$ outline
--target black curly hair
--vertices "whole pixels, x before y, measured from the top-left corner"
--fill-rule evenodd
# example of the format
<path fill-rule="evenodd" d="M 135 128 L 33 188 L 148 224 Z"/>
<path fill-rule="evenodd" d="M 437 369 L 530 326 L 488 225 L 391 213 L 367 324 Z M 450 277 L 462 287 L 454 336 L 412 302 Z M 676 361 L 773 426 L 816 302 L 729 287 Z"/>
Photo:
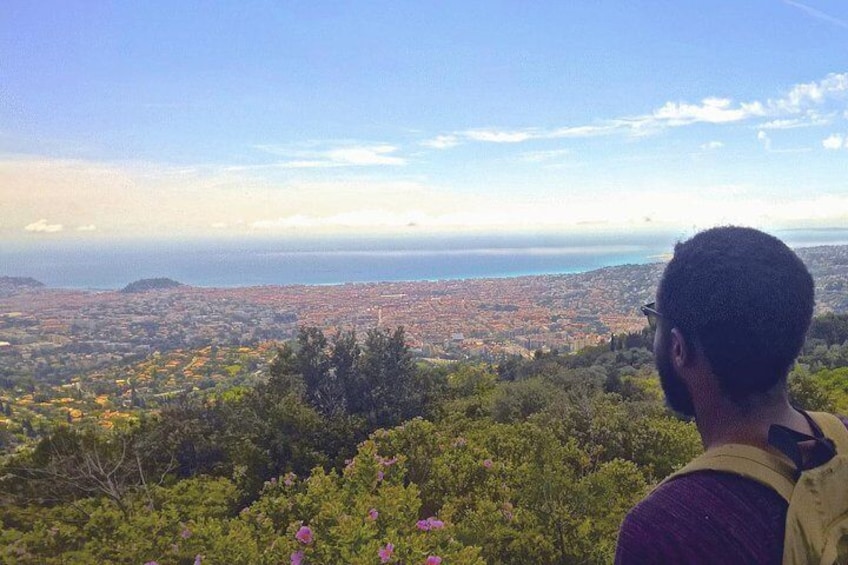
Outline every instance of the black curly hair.
<path fill-rule="evenodd" d="M 733 401 L 743 403 L 755 395 L 766 392 L 785 379 L 802 346 L 811 321 L 814 304 L 814 282 L 807 268 L 792 250 L 776 237 L 751 228 L 728 226 L 706 230 L 675 246 L 674 255 L 666 267 L 657 292 L 657 307 L 670 323 L 665 325 L 664 332 L 676 326 L 687 339 L 700 345 L 724 393 Z"/>

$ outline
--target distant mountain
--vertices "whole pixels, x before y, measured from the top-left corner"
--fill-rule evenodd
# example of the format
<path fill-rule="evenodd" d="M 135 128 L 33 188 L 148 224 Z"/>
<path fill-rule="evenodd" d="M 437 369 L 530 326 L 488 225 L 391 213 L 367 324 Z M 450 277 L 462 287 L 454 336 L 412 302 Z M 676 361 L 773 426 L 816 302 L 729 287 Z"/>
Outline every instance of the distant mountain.
<path fill-rule="evenodd" d="M 168 278 L 152 278 L 148 279 L 143 279 L 130 283 L 119 292 L 126 293 L 137 293 L 156 290 L 168 289 L 183 286 L 183 284 Z"/>
<path fill-rule="evenodd" d="M 40 288 L 45 287 L 45 284 L 31 277 L 18 277 L 0 276 L 0 289 L 7 290 L 15 290 Z"/>

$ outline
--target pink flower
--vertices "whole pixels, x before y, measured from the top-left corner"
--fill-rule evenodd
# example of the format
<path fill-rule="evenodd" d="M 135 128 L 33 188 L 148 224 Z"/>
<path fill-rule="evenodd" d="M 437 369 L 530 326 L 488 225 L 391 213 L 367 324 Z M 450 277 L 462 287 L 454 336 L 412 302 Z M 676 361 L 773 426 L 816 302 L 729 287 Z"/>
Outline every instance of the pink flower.
<path fill-rule="evenodd" d="M 482 464 L 486 469 L 490 469 L 492 467 L 493 463 L 491 459 L 487 459 L 483 461 Z"/>
<path fill-rule="evenodd" d="M 143 565 L 159 565 L 157 561 L 148 561 L 150 562 L 147 562 Z"/>
<path fill-rule="evenodd" d="M 291 565 L 301 565 L 303 561 L 304 557 L 304 552 L 299 550 L 300 551 L 293 552 L 290 557 L 290 561 Z"/>
<path fill-rule="evenodd" d="M 442 561 L 442 558 L 438 556 L 432 555 L 428 556 L 425 562 L 425 565 L 440 565 Z"/>
<path fill-rule="evenodd" d="M 181 538 L 183 539 L 187 539 L 191 537 L 192 536 L 192 532 L 190 531 L 188 527 L 184 526 L 180 534 Z"/>
<path fill-rule="evenodd" d="M 383 548 L 378 551 L 378 556 L 380 557 L 381 563 L 387 563 L 391 560 L 394 549 L 394 545 L 388 542 Z"/>
<path fill-rule="evenodd" d="M 383 466 L 389 466 L 393 465 L 398 461 L 397 457 L 391 457 L 393 458 L 385 459 L 381 458 L 379 463 Z"/>
<path fill-rule="evenodd" d="M 375 508 L 371 508 L 368 512 L 368 515 L 371 520 L 377 520 L 379 513 Z"/>
<path fill-rule="evenodd" d="M 287 473 L 283 481 L 285 486 L 289 487 L 293 485 L 295 480 L 297 476 L 293 473 Z"/>
<path fill-rule="evenodd" d="M 296 532 L 295 538 L 300 542 L 307 545 L 312 543 L 313 539 L 313 533 L 311 529 L 307 526 L 303 526 Z"/>
<path fill-rule="evenodd" d="M 382 471 L 378 471 L 377 473 L 377 477 L 378 481 L 382 481 L 384 478 L 384 472 Z"/>
<path fill-rule="evenodd" d="M 199 554 L 197 554 L 195 558 L 194 565 L 202 565 L 202 556 Z"/>
<path fill-rule="evenodd" d="M 429 529 L 433 530 L 442 529 L 444 526 L 444 522 L 433 517 L 428 517 L 427 522 L 429 525 Z"/>
<path fill-rule="evenodd" d="M 441 529 L 445 526 L 444 522 L 436 518 L 431 516 L 425 520 L 420 520 L 416 523 L 416 527 L 420 530 L 425 531 Z"/>

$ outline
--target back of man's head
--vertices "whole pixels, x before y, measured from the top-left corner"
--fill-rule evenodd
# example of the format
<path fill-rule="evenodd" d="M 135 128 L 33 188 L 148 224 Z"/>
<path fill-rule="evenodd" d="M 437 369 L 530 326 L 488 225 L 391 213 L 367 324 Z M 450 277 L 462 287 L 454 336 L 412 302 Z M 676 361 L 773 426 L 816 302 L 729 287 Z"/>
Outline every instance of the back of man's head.
<path fill-rule="evenodd" d="M 676 246 L 673 258 L 666 267 L 658 292 L 658 308 L 671 327 L 678 327 L 690 343 L 700 345 L 724 393 L 733 401 L 741 403 L 783 382 L 802 346 L 811 320 L 814 303 L 814 284 L 811 276 L 800 259 L 779 239 L 754 229 L 730 226 L 709 229 Z"/>

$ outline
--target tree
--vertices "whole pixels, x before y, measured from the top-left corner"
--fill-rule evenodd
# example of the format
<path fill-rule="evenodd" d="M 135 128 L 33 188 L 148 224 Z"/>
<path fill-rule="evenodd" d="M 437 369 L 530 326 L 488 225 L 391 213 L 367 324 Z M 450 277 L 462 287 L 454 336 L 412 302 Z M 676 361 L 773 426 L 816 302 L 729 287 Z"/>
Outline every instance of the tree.
<path fill-rule="evenodd" d="M 277 348 L 275 354 L 270 363 L 268 372 L 269 376 L 267 386 L 267 392 L 279 396 L 283 396 L 290 393 L 299 394 L 303 394 L 304 389 L 302 376 L 298 374 L 297 360 L 291 347 L 287 344 L 284 344 Z"/>
<path fill-rule="evenodd" d="M 347 410 L 353 413 L 364 413 L 364 406 L 363 401 L 365 397 L 364 383 L 359 370 L 361 351 L 354 331 L 343 332 L 339 331 L 333 338 L 330 360 L 343 393 Z"/>
<path fill-rule="evenodd" d="M 823 411 L 832 412 L 835 407 L 831 392 L 826 387 L 807 371 L 802 368 L 797 368 L 789 375 L 789 391 L 792 402 L 797 406 L 806 410 L 813 411 Z"/>
<path fill-rule="evenodd" d="M 229 469 L 225 448 L 226 444 L 222 437 L 226 427 L 224 412 L 220 405 L 187 398 L 179 398 L 176 403 L 163 408 L 158 417 L 144 418 L 135 434 L 140 449 L 145 451 L 151 469 L 163 470 L 168 469 L 180 478 L 186 478 L 201 474 L 213 474 L 226 473 Z"/>
<path fill-rule="evenodd" d="M 297 340 L 298 348 L 296 355 L 296 367 L 303 379 L 306 386 L 307 401 L 322 414 L 330 414 L 338 410 L 343 410 L 341 391 L 337 385 L 335 376 L 330 370 L 330 361 L 328 353 L 328 342 L 322 331 L 314 327 L 305 327 L 300 329 Z"/>
<path fill-rule="evenodd" d="M 848 314 L 842 314 L 828 313 L 813 319 L 808 334 L 808 338 L 812 340 L 823 340 L 828 345 L 837 345 L 845 343 L 848 339 Z"/>
<path fill-rule="evenodd" d="M 289 471 L 304 473 L 317 464 L 326 463 L 326 457 L 320 450 L 324 422 L 320 415 L 304 401 L 298 390 L 299 375 L 288 375 L 284 373 L 277 376 L 266 385 L 246 390 L 243 395 L 220 404 L 224 428 L 221 434 L 221 442 L 236 483 L 240 488 L 246 501 L 255 497 L 265 480 Z"/>
<path fill-rule="evenodd" d="M 114 503 L 124 515 L 129 515 L 130 508 L 126 498 L 136 492 L 147 493 L 152 480 L 146 471 L 147 455 L 129 434 L 109 432 L 60 426 L 40 441 L 32 453 L 18 458 L 6 467 L 7 474 L 3 478 L 25 499 L 48 503 L 73 501 L 94 496 L 104 496 Z M 171 470 L 167 468 L 152 481 L 159 485 Z"/>
<path fill-rule="evenodd" d="M 385 427 L 398 424 L 421 413 L 423 396 L 415 374 L 415 366 L 405 341 L 405 333 L 401 326 L 394 331 L 373 329 L 367 333 L 364 349 L 360 357 L 359 369 L 361 389 L 356 392 L 363 397 L 363 414 L 370 425 L 374 427 Z"/>

